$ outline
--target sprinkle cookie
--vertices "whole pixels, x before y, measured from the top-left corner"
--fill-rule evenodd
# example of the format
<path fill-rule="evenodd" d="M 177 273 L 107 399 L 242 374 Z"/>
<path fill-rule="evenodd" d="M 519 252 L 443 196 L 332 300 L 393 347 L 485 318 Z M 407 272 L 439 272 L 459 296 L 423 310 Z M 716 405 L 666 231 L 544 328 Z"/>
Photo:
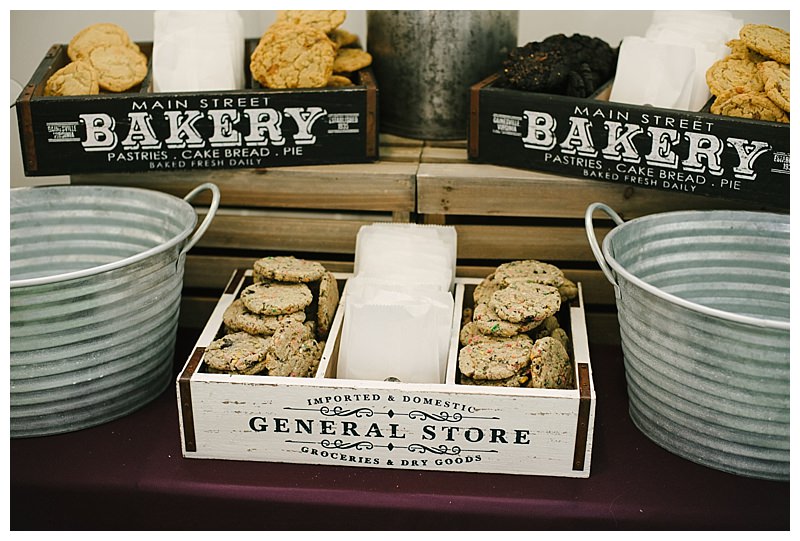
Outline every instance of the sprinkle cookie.
<path fill-rule="evenodd" d="M 270 346 L 267 364 L 268 375 L 275 376 L 306 377 L 315 360 L 319 359 L 322 351 L 319 344 L 313 337 L 313 332 L 304 324 L 294 321 L 287 321 L 280 326 L 273 336 Z"/>
<path fill-rule="evenodd" d="M 520 324 L 522 323 L 514 323 L 500 318 L 493 308 L 487 303 L 481 303 L 475 307 L 474 312 L 473 319 L 479 332 L 483 334 L 498 337 L 510 337 L 525 332 L 538 326 L 539 322 Z"/>
<path fill-rule="evenodd" d="M 508 337 L 493 336 L 484 334 L 479 331 L 478 326 L 475 322 L 470 322 L 463 326 L 459 334 L 459 340 L 462 346 L 466 346 L 472 344 L 484 342 L 494 342 L 498 343 L 506 341 L 519 341 L 527 344 L 533 346 L 533 339 L 526 334 L 518 334 Z"/>
<path fill-rule="evenodd" d="M 477 305 L 483 303 L 488 303 L 493 293 L 501 289 L 501 285 L 495 277 L 495 273 L 491 273 L 476 286 L 473 293 L 474 304 Z"/>
<path fill-rule="evenodd" d="M 531 373 L 530 386 L 536 388 L 570 389 L 574 387 L 573 367 L 568 354 L 561 341 L 552 337 L 546 337 L 536 341 L 533 346 L 531 356 Z"/>
<path fill-rule="evenodd" d="M 480 342 L 465 346 L 459 353 L 459 368 L 462 375 L 475 380 L 501 380 L 514 377 L 527 367 L 530 362 L 532 348 L 531 344 L 518 340 L 508 340 L 504 341 Z"/>
<path fill-rule="evenodd" d="M 501 319 L 514 323 L 531 322 L 539 322 L 557 313 L 561 304 L 561 299 L 558 289 L 552 286 L 535 283 L 517 281 L 512 282 L 509 286 L 494 293 L 489 301 L 489 305 Z"/>
<path fill-rule="evenodd" d="M 564 280 L 563 272 L 556 266 L 536 260 L 519 260 L 505 263 L 498 266 L 494 273 L 495 279 L 503 287 L 507 286 L 513 282 L 521 280 L 528 281 L 558 287 L 563 284 Z"/>

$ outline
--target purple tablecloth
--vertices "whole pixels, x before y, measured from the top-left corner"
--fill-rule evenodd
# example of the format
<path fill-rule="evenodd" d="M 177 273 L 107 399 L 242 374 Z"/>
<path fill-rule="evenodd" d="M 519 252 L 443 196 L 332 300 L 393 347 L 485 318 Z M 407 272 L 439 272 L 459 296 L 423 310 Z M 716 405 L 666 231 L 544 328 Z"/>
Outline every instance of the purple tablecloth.
<path fill-rule="evenodd" d="M 104 425 L 58 436 L 10 440 L 10 522 L 12 530 L 79 529 L 172 530 L 177 529 L 290 530 L 555 529 L 742 529 L 789 530 L 789 483 L 757 480 L 720 472 L 682 459 L 658 447 L 639 432 L 629 419 L 621 350 L 613 346 L 591 346 L 597 404 L 591 474 L 588 479 L 378 469 L 191 459 L 182 459 L 174 385 L 140 411 Z M 176 355 L 176 374 L 197 334 L 181 330 Z"/>

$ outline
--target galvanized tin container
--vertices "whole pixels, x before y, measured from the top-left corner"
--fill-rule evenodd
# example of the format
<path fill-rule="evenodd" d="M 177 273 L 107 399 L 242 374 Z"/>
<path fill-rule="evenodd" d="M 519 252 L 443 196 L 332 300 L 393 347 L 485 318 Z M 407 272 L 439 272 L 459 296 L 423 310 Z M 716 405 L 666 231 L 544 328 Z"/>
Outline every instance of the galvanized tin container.
<path fill-rule="evenodd" d="M 739 211 L 694 211 L 661 213 L 624 222 L 613 210 L 600 202 L 588 206 L 585 218 L 588 239 L 597 260 L 615 290 L 629 398 L 629 412 L 634 423 L 650 439 L 675 454 L 716 469 L 745 476 L 777 480 L 789 480 L 789 399 L 790 231 L 788 215 Z M 596 209 L 607 213 L 617 225 L 604 239 L 601 251 L 595 236 L 592 218 Z"/>
<path fill-rule="evenodd" d="M 475 10 L 453 11 L 420 10 L 414 11 L 379 10 L 367 12 L 367 48 L 373 57 L 372 67 L 380 86 L 380 120 L 382 132 L 422 139 L 466 139 L 469 116 L 469 87 L 499 69 L 510 50 L 517 45 L 518 11 Z"/>
<path fill-rule="evenodd" d="M 135 188 L 96 186 L 61 186 L 10 190 L 10 384 L 10 425 L 12 437 L 38 436 L 73 431 L 106 422 L 132 412 L 160 394 L 171 381 L 173 356 L 186 252 L 203 236 L 219 206 L 219 191 L 214 184 L 201 184 L 183 199 L 159 192 Z M 212 191 L 212 201 L 204 221 L 190 237 L 198 221 L 190 201 L 203 190 Z"/>

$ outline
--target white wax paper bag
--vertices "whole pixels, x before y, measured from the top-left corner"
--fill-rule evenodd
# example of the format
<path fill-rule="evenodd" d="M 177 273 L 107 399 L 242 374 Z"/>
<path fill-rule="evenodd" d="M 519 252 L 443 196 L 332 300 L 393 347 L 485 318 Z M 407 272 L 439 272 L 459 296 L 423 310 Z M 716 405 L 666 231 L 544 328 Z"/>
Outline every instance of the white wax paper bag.
<path fill-rule="evenodd" d="M 666 108 L 688 110 L 695 79 L 696 56 L 693 47 L 661 43 L 637 36 L 624 37 L 620 47 L 616 74 L 609 101 Z"/>
<path fill-rule="evenodd" d="M 391 377 L 410 383 L 440 383 L 444 382 L 452 322 L 453 298 L 448 293 L 432 291 L 417 291 L 412 287 L 356 277 L 349 280 L 344 296 L 344 316 L 337 371 L 338 379 L 381 380 Z"/>
<path fill-rule="evenodd" d="M 244 88 L 244 23 L 238 11 L 154 11 L 154 32 L 152 62 L 154 92 L 172 92 L 222 90 L 236 90 Z"/>

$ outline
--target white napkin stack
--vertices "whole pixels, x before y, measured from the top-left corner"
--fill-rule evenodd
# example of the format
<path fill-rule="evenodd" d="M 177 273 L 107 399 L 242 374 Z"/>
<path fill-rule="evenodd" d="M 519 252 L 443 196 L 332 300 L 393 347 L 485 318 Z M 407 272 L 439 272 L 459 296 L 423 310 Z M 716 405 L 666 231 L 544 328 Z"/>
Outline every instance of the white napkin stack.
<path fill-rule="evenodd" d="M 152 62 L 154 92 L 206 91 L 211 90 L 235 90 L 244 88 L 244 23 L 238 11 L 154 11 L 154 32 Z"/>
<path fill-rule="evenodd" d="M 354 275 L 348 282 L 343 296 L 344 316 L 337 372 L 337 378 L 376 380 L 395 378 L 403 382 L 424 383 L 440 383 L 444 381 L 454 307 L 452 291 L 455 274 L 456 252 L 456 232 L 452 227 L 405 224 L 373 224 L 361 228 L 357 236 Z"/>
<path fill-rule="evenodd" d="M 656 11 L 644 36 L 627 36 L 621 43 L 615 78 L 609 101 L 691 111 L 699 111 L 711 97 L 705 79 L 705 73 L 712 64 L 729 53 L 726 42 L 737 37 L 743 21 L 734 18 L 729 11 Z"/>

